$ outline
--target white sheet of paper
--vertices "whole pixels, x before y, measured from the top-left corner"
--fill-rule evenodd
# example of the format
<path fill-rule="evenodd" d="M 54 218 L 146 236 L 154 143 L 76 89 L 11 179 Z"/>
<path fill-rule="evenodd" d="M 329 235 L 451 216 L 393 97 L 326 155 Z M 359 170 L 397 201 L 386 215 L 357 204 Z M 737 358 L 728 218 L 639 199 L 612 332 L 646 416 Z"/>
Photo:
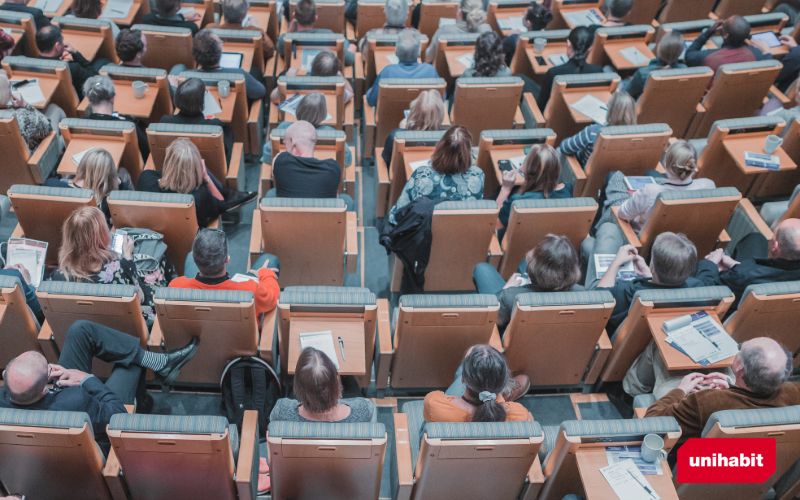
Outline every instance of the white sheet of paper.
<path fill-rule="evenodd" d="M 179 9 L 178 14 L 180 14 L 185 17 L 188 17 L 193 15 L 197 12 L 195 8 L 191 7 L 183 7 Z"/>
<path fill-rule="evenodd" d="M 109 19 L 126 18 L 128 15 L 133 5 L 133 2 L 129 0 L 109 0 L 106 4 L 100 16 L 103 19 Z"/>
<path fill-rule="evenodd" d="M 622 56 L 632 64 L 638 66 L 644 66 L 649 63 L 650 59 L 641 52 L 638 48 L 634 47 L 627 47 L 619 51 Z"/>
<path fill-rule="evenodd" d="M 90 151 L 94 149 L 95 148 L 89 148 L 85 150 L 84 150 L 72 155 L 72 161 L 74 162 L 75 166 L 78 166 L 83 157 Z"/>
<path fill-rule="evenodd" d="M 458 62 L 463 65 L 465 69 L 470 68 L 473 66 L 474 62 L 474 58 L 472 54 L 464 54 L 457 58 Z"/>
<path fill-rule="evenodd" d="M 641 446 L 635 445 L 629 445 L 625 446 L 610 446 L 606 447 L 606 455 L 609 465 L 614 464 L 627 459 L 633 461 L 641 472 L 645 475 L 663 475 L 663 468 L 659 460 L 653 463 L 644 461 L 641 457 Z"/>
<path fill-rule="evenodd" d="M 221 113 L 222 109 L 219 102 L 210 92 L 206 91 L 204 97 L 204 104 L 203 113 L 205 116 L 214 115 Z"/>
<path fill-rule="evenodd" d="M 310 71 L 311 65 L 313 61 L 317 54 L 321 53 L 321 50 L 309 49 L 304 49 L 302 53 L 302 57 L 301 64 L 303 70 L 307 72 Z"/>
<path fill-rule="evenodd" d="M 601 279 L 605 274 L 616 256 L 615 254 L 605 254 L 598 253 L 594 254 L 595 272 L 597 279 Z M 620 267 L 619 272 L 635 272 L 633 262 L 629 262 Z"/>
<path fill-rule="evenodd" d="M 587 94 L 570 106 L 575 110 L 583 114 L 597 123 L 602 125 L 606 125 L 607 108 L 606 103 L 590 94 Z"/>
<path fill-rule="evenodd" d="M 569 59 L 566 53 L 562 53 L 564 54 L 553 54 L 548 57 L 549 61 L 554 65 L 556 66 L 564 64 L 569 61 Z"/>
<path fill-rule="evenodd" d="M 522 17 L 510 17 L 508 18 L 501 18 L 497 21 L 499 26 L 501 30 L 509 30 L 526 31 L 523 21 Z"/>
<path fill-rule="evenodd" d="M 429 165 L 430 164 L 430 160 L 418 160 L 420 161 L 411 162 L 409 165 L 410 169 L 411 167 L 412 172 L 421 167 L 425 165 Z"/>
<path fill-rule="evenodd" d="M 439 21 L 439 25 L 437 26 L 441 27 L 447 25 L 452 25 L 456 24 L 456 19 L 454 18 L 440 18 Z"/>
<path fill-rule="evenodd" d="M 53 12 L 57 10 L 60 6 L 63 0 L 37 0 L 34 6 L 40 9 L 44 12 Z"/>
<path fill-rule="evenodd" d="M 660 497 L 639 470 L 633 460 L 627 459 L 599 469 L 619 498 L 623 500 L 659 500 Z"/>
<path fill-rule="evenodd" d="M 8 266 L 20 265 L 26 269 L 30 276 L 31 280 L 30 284 L 34 287 L 38 287 L 42 279 L 44 270 L 46 253 L 48 244 L 47 242 L 24 238 L 9 238 L 7 246 L 7 260 L 6 262 Z"/>
<path fill-rule="evenodd" d="M 333 338 L 332 331 L 323 331 L 321 332 L 315 332 L 301 333 L 299 337 L 300 341 L 301 349 L 311 347 L 321 351 L 327 355 L 339 370 L 339 364 Z"/>
<path fill-rule="evenodd" d="M 231 281 L 238 283 L 248 282 L 249 281 L 258 282 L 258 278 L 257 277 L 246 274 L 236 273 L 232 278 L 231 276 Z"/>
<path fill-rule="evenodd" d="M 18 92 L 23 99 L 29 104 L 33 105 L 45 102 L 46 99 L 44 95 L 37 79 L 32 79 L 32 81 L 22 86 L 13 89 L 13 91 Z M 15 81 L 11 81 L 12 85 Z"/>
<path fill-rule="evenodd" d="M 388 60 L 390 64 L 398 64 L 399 62 L 399 58 L 394 54 L 390 54 L 386 55 L 387 62 Z"/>
<path fill-rule="evenodd" d="M 566 21 L 575 27 L 580 26 L 587 26 L 598 25 L 603 21 L 594 9 L 584 10 L 562 13 Z"/>
<path fill-rule="evenodd" d="M 717 351 L 706 359 L 710 363 L 714 363 L 735 355 L 739 351 L 737 342 L 724 330 L 721 324 L 706 314 L 705 317 L 693 320 L 692 325 L 696 330 L 718 346 Z"/>
<path fill-rule="evenodd" d="M 512 166 L 514 168 L 519 171 L 523 170 L 522 169 L 522 166 L 526 157 L 526 155 L 521 155 L 519 156 L 513 157 L 508 159 Z"/>

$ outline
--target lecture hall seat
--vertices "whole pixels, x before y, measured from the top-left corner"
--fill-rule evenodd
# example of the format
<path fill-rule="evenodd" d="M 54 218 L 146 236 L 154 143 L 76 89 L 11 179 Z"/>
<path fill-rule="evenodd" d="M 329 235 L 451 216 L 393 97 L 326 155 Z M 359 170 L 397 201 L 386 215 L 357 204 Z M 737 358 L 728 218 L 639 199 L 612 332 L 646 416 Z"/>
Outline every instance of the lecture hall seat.
<path fill-rule="evenodd" d="M 32 312 L 27 305 L 22 286 L 18 278 L 10 276 L 0 276 L 0 369 L 4 368 L 10 360 L 22 353 L 30 350 L 41 351 L 37 339 L 39 332 L 39 324 Z"/>

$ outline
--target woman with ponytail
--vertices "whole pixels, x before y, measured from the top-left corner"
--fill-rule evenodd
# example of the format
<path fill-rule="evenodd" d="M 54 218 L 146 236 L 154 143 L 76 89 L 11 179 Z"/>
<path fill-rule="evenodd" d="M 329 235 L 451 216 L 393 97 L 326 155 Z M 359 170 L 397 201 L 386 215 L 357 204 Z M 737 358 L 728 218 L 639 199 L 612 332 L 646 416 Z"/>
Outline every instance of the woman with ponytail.
<path fill-rule="evenodd" d="M 573 29 L 570 33 L 567 40 L 567 55 L 569 59 L 566 63 L 549 69 L 545 76 L 537 102 L 540 110 L 544 111 L 551 94 L 551 90 L 555 77 L 560 75 L 579 74 L 602 73 L 602 66 L 585 63 L 587 56 L 594 40 L 594 31 L 588 27 L 580 26 Z"/>
<path fill-rule="evenodd" d="M 466 357 L 456 372 L 456 379 L 446 393 L 435 391 L 426 396 L 424 402 L 424 417 L 426 422 L 496 422 L 532 420 L 532 416 L 525 407 L 518 403 L 510 402 L 523 396 L 531 386 L 527 376 L 510 377 L 504 357 L 490 345 L 475 345 L 467 351 Z"/>
<path fill-rule="evenodd" d="M 482 0 L 461 0 L 459 14 L 459 19 L 453 24 L 442 25 L 436 32 L 427 48 L 425 56 L 426 62 L 433 63 L 435 58 L 438 46 L 438 40 L 441 35 L 450 34 L 475 33 L 492 31 L 491 26 L 487 22 L 487 15 L 484 9 Z"/>

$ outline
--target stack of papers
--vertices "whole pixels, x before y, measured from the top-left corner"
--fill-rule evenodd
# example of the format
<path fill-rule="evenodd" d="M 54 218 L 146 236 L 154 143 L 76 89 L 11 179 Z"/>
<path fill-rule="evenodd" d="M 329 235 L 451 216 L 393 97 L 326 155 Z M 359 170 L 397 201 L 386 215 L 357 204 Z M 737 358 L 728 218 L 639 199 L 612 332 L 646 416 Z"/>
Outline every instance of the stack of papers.
<path fill-rule="evenodd" d="M 564 54 L 553 54 L 548 57 L 549 61 L 554 65 L 556 66 L 564 64 L 569 61 L 569 59 L 566 53 L 562 53 Z"/>
<path fill-rule="evenodd" d="M 314 59 L 321 51 L 316 49 L 303 49 L 302 54 L 301 65 L 302 69 L 306 72 L 310 72 L 311 66 Z"/>
<path fill-rule="evenodd" d="M 649 184 L 656 184 L 655 178 L 648 176 L 624 176 L 624 182 L 627 187 L 630 191 L 637 191 L 642 188 Z"/>
<path fill-rule="evenodd" d="M 464 68 L 470 68 L 473 66 L 474 62 L 474 58 L 472 54 L 463 54 L 457 58 L 457 61 L 461 64 L 462 64 Z"/>
<path fill-rule="evenodd" d="M 34 5 L 37 9 L 38 8 L 44 12 L 55 12 L 61 6 L 62 0 L 37 0 Z"/>
<path fill-rule="evenodd" d="M 607 121 L 607 104 L 590 94 L 587 94 L 571 105 L 572 108 L 591 119 L 595 122 L 601 125 L 606 125 Z"/>
<path fill-rule="evenodd" d="M 778 156 L 751 152 L 745 152 L 745 165 L 753 167 L 758 167 L 773 170 L 778 170 L 780 167 L 780 159 Z"/>
<path fill-rule="evenodd" d="M 601 472 L 619 498 L 625 500 L 659 500 L 660 497 L 639 470 L 633 460 L 628 459 L 607 466 L 600 469 Z"/>
<path fill-rule="evenodd" d="M 653 462 L 646 462 L 641 457 L 641 446 L 635 445 L 627 446 L 610 446 L 606 447 L 606 457 L 610 465 L 626 460 L 632 460 L 643 475 L 663 475 L 663 470 L 659 461 Z"/>
<path fill-rule="evenodd" d="M 621 55 L 634 66 L 646 66 L 651 60 L 645 55 L 636 47 L 627 47 L 619 51 L 620 56 Z"/>
<path fill-rule="evenodd" d="M 48 244 L 47 242 L 24 238 L 10 238 L 7 243 L 7 255 L 6 264 L 9 268 L 18 264 L 27 270 L 30 277 L 30 284 L 34 287 L 38 287 L 42 279 L 45 265 L 45 260 Z"/>
<path fill-rule="evenodd" d="M 430 165 L 430 160 L 418 160 L 420 161 L 411 162 L 409 165 L 410 169 L 411 167 L 412 172 L 421 167 L 425 165 Z"/>
<path fill-rule="evenodd" d="M 570 12 L 566 12 L 562 13 L 566 21 L 574 27 L 581 26 L 589 26 L 602 24 L 603 20 L 602 16 L 594 8 L 585 10 Z"/>
<path fill-rule="evenodd" d="M 664 323 L 662 329 L 667 335 L 666 342 L 688 356 L 696 363 L 703 366 L 715 363 L 735 355 L 738 351 L 738 345 L 724 329 L 721 325 L 704 311 L 692 314 L 678 317 Z"/>
<path fill-rule="evenodd" d="M 602 279 L 616 256 L 615 254 L 606 254 L 594 253 L 595 273 L 597 279 Z M 631 261 L 620 267 L 616 279 L 622 281 L 629 281 L 635 279 L 637 275 L 634 269 L 633 262 Z"/>
<path fill-rule="evenodd" d="M 301 333 L 299 337 L 300 341 L 301 349 L 311 347 L 320 351 L 321 351 L 329 357 L 338 370 L 339 368 L 339 364 L 333 339 L 332 331 L 323 331 L 321 332 L 315 332 Z"/>
<path fill-rule="evenodd" d="M 203 112 L 204 116 L 213 116 L 221 113 L 222 109 L 219 102 L 210 92 L 206 90 L 204 97 L 204 105 Z"/>
<path fill-rule="evenodd" d="M 12 80 L 11 83 L 13 91 L 15 91 L 24 99 L 26 103 L 33 105 L 46 102 L 46 99 L 39 84 L 38 79 L 29 79 L 28 82 L 22 85 L 16 86 L 14 84 L 19 82 L 22 80 Z"/>
<path fill-rule="evenodd" d="M 523 21 L 522 17 L 510 17 L 506 18 L 501 18 L 497 19 L 498 26 L 502 30 L 516 30 L 521 32 L 526 30 Z"/>
<path fill-rule="evenodd" d="M 108 0 L 100 16 L 103 19 L 107 19 L 126 18 L 128 15 L 133 5 L 132 0 Z"/>

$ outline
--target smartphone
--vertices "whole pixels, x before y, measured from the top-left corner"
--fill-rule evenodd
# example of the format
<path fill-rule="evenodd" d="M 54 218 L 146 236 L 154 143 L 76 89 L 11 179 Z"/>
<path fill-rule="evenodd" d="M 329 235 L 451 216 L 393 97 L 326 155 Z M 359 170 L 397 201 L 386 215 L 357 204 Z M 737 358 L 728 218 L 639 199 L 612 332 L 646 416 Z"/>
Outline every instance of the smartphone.
<path fill-rule="evenodd" d="M 513 167 L 510 161 L 503 159 L 505 160 L 501 160 L 498 162 L 498 166 L 501 171 L 508 171 L 513 170 Z"/>
<path fill-rule="evenodd" d="M 112 241 L 112 250 L 118 254 L 122 255 L 123 246 L 127 232 L 123 230 L 115 230 Z"/>
<path fill-rule="evenodd" d="M 538 64 L 543 66 L 548 64 L 547 63 L 543 56 L 535 56 L 536 61 Z"/>

